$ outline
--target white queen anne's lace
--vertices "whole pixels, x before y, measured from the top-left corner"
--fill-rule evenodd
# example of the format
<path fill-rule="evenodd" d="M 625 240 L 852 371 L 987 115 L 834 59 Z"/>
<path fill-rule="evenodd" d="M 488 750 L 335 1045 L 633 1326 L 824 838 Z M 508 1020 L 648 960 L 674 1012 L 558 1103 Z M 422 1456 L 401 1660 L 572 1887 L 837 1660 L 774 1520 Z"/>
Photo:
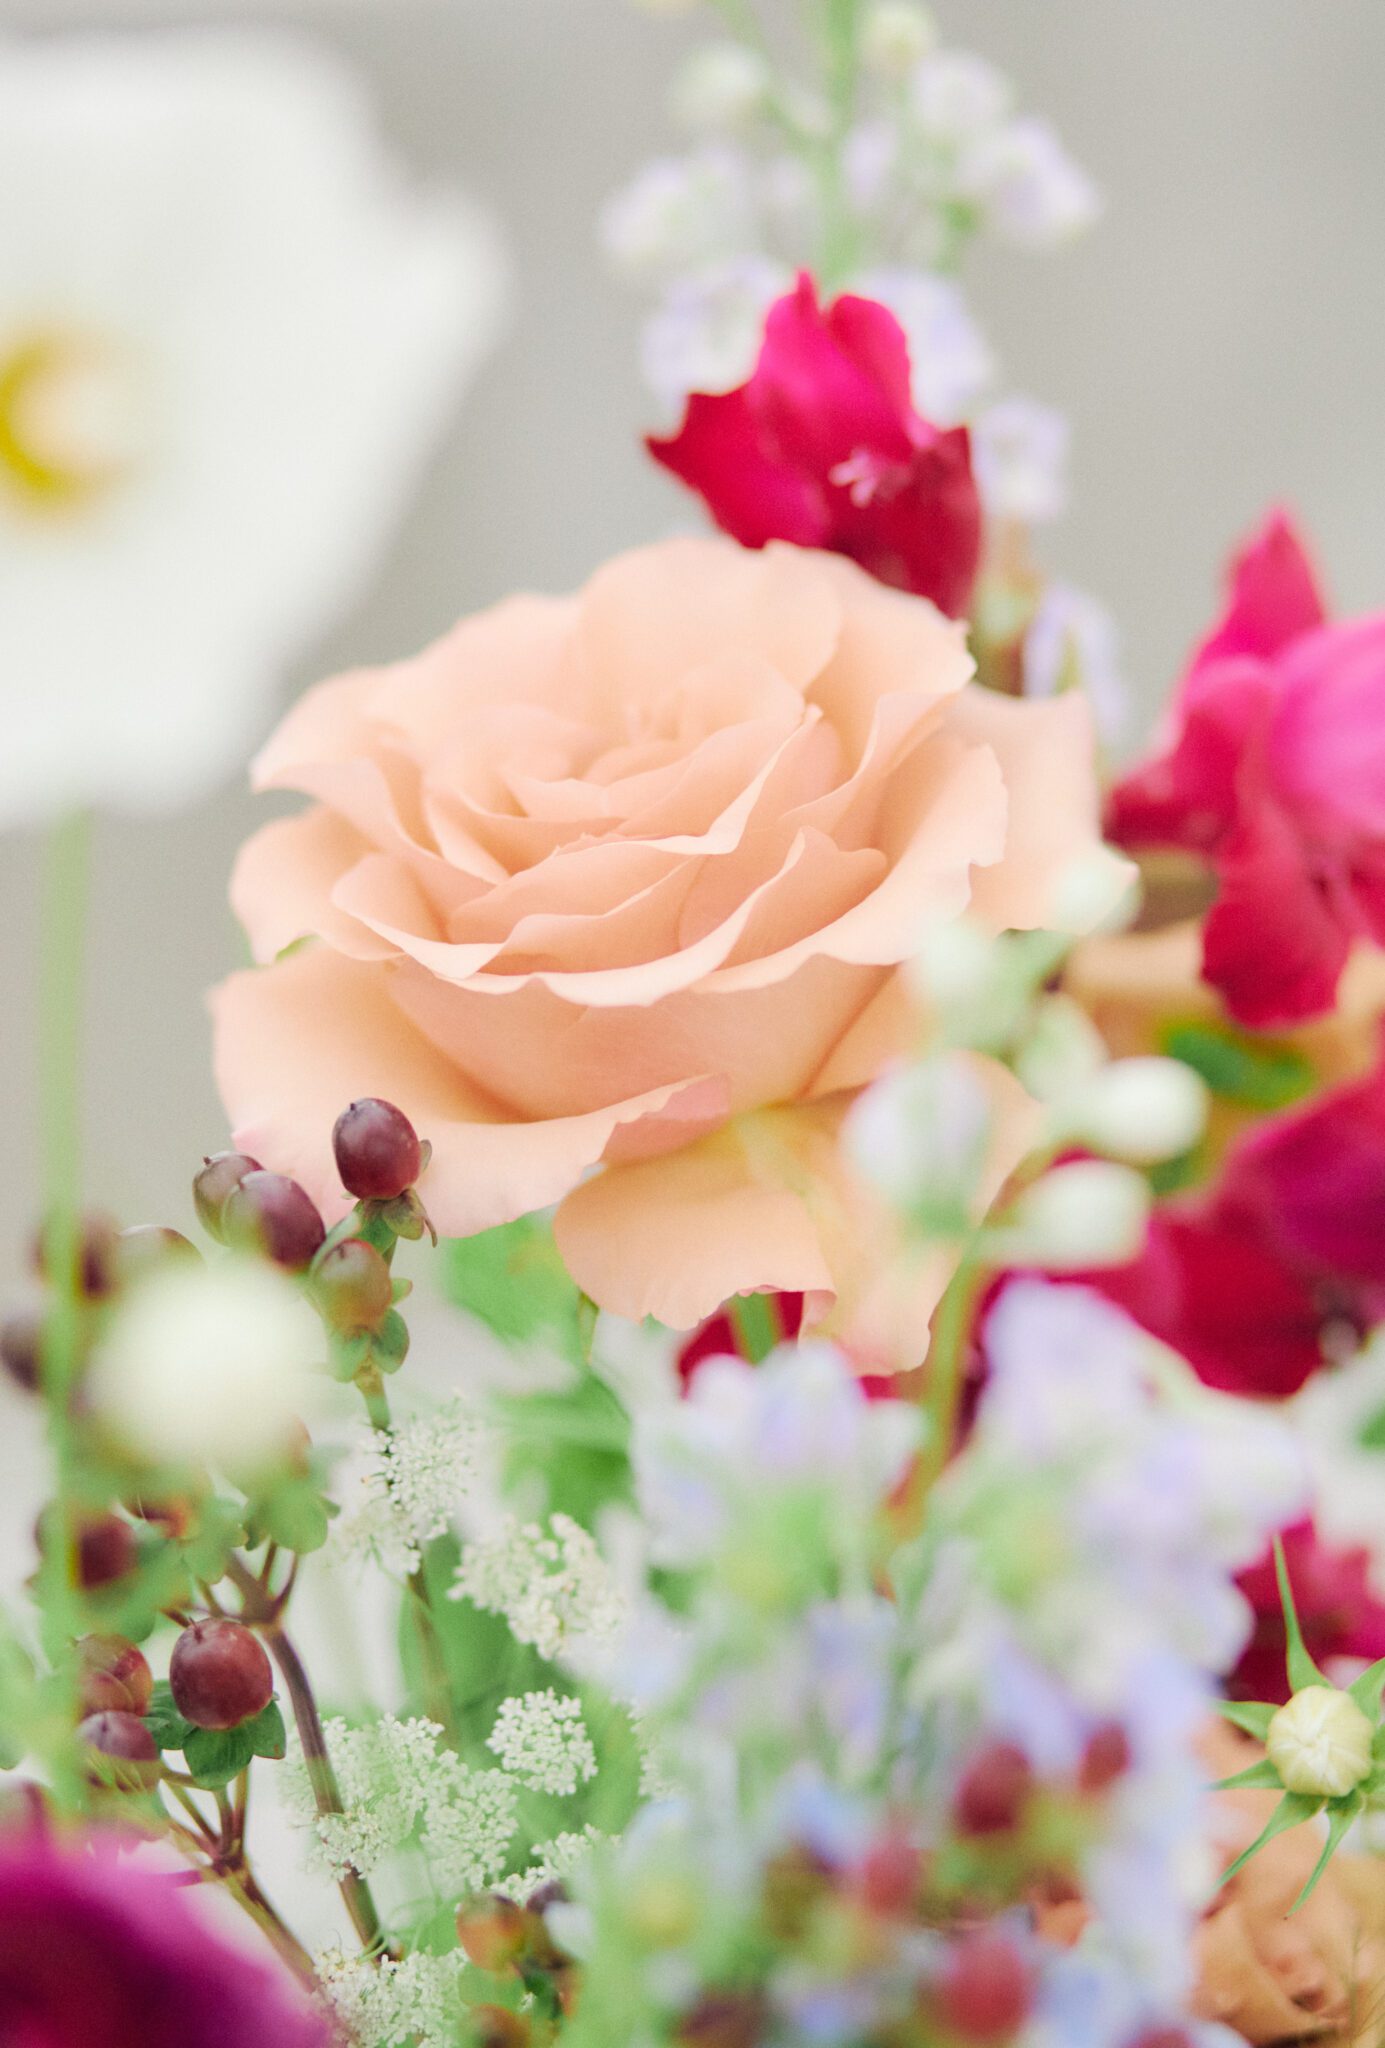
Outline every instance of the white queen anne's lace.
<path fill-rule="evenodd" d="M 439 1412 L 409 1420 L 390 1434 L 370 1430 L 363 1434 L 342 1519 L 337 1526 L 336 1542 L 347 1555 L 377 1563 L 395 1576 L 406 1577 L 419 1568 L 425 1545 L 448 1530 L 477 1473 L 484 1437 L 483 1428 L 454 1401 Z"/>
<path fill-rule="evenodd" d="M 450 1597 L 469 1600 L 482 1610 L 503 1615 L 517 1640 L 534 1646 L 546 1659 L 556 1656 L 573 1637 L 611 1635 L 621 1627 L 627 1607 L 591 1535 L 567 1515 L 556 1513 L 549 1518 L 547 1534 L 538 1523 L 523 1524 L 508 1516 L 497 1535 L 466 1547 Z"/>
<path fill-rule="evenodd" d="M 504 1767 L 533 1789 L 560 1795 L 570 1795 L 595 1774 L 598 1759 L 585 1725 L 579 1700 L 561 1696 L 551 1688 L 506 1699 L 501 1705 L 487 1746 L 499 1757 Z"/>

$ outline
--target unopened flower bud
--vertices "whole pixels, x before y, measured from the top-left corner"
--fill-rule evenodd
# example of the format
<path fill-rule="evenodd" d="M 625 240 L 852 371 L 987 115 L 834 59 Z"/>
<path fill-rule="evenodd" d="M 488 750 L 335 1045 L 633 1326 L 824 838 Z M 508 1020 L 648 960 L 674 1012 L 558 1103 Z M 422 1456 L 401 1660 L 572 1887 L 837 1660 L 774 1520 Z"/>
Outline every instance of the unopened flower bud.
<path fill-rule="evenodd" d="M 1287 1791 L 1319 1798 L 1337 1798 L 1351 1792 L 1371 1773 L 1374 1724 L 1348 1693 L 1327 1685 L 1312 1684 L 1295 1693 L 1272 1717 L 1266 1739 L 1266 1751 Z"/>
<path fill-rule="evenodd" d="M 1020 1196 L 1004 1229 L 998 1233 L 1000 1255 L 1013 1264 L 1030 1265 L 1057 1272 L 1122 1265 L 1137 1255 L 1144 1238 L 1150 1203 L 1148 1184 L 1132 1169 L 1104 1161 L 1082 1160 L 1052 1168 Z"/>
<path fill-rule="evenodd" d="M 129 1574 L 138 1559 L 134 1533 L 128 1522 L 113 1514 L 84 1517 L 77 1529 L 75 1539 L 77 1581 L 84 1590 L 95 1591 L 114 1583 Z"/>
<path fill-rule="evenodd" d="M 90 1775 L 95 1783 L 125 1791 L 146 1790 L 158 1781 L 162 1768 L 159 1750 L 145 1722 L 129 1712 L 109 1711 L 93 1714 L 84 1719 L 77 1730 L 78 1740 L 86 1747 L 90 1762 Z"/>
<path fill-rule="evenodd" d="M 1135 1163 L 1146 1164 L 1179 1157 L 1194 1145 L 1204 1130 L 1210 1097 L 1202 1077 L 1180 1060 L 1153 1055 L 1115 1060 L 1092 1078 L 1071 1106 L 1067 1125 L 1072 1136 L 1093 1149 Z"/>
<path fill-rule="evenodd" d="M 874 1841 L 865 1852 L 857 1873 L 857 1886 L 862 1901 L 868 1912 L 886 1918 L 907 1918 L 917 1906 L 923 1870 L 923 1860 L 919 1849 L 906 1837 L 896 1832 L 887 1832 Z"/>
<path fill-rule="evenodd" d="M 309 1265 L 324 1241 L 325 1229 L 320 1213 L 301 1184 L 286 1176 L 261 1170 L 245 1174 L 222 1207 L 221 1218 L 222 1233 L 229 1246 L 249 1252 L 259 1252 L 288 1271 L 301 1271 Z"/>
<path fill-rule="evenodd" d="M 1132 1760 L 1130 1744 L 1124 1729 L 1118 1722 L 1110 1721 L 1097 1727 L 1085 1745 L 1078 1773 L 1079 1788 L 1086 1794 L 1103 1793 L 1129 1770 Z"/>
<path fill-rule="evenodd" d="M 1059 879 L 1047 924 L 1056 932 L 1078 934 L 1121 930 L 1131 921 L 1138 903 L 1138 885 L 1134 869 L 1103 850 L 1095 850 L 1074 860 Z"/>
<path fill-rule="evenodd" d="M 115 1247 L 117 1273 L 121 1286 L 140 1280 L 152 1269 L 170 1260 L 195 1260 L 201 1256 L 196 1246 L 183 1234 L 172 1228 L 155 1225 L 133 1226 L 120 1232 Z"/>
<path fill-rule="evenodd" d="M 865 17 L 861 34 L 862 61 L 872 70 L 883 77 L 904 77 L 935 45 L 938 38 L 937 26 L 930 13 L 912 0 L 874 0 Z"/>
<path fill-rule="evenodd" d="M 169 1683 L 174 1704 L 182 1717 L 200 1728 L 219 1731 L 236 1727 L 262 1712 L 273 1695 L 273 1674 L 266 1650 L 249 1628 L 234 1619 L 218 1616 L 195 1622 L 180 1635 L 170 1658 Z"/>
<path fill-rule="evenodd" d="M 532 2027 L 527 2017 L 508 2008 L 492 2004 L 475 2004 L 468 2008 L 468 2039 L 475 2048 L 525 2048 L 532 2037 Z"/>
<path fill-rule="evenodd" d="M 219 1241 L 223 1239 L 222 1212 L 226 1202 L 247 1174 L 262 1170 L 258 1160 L 247 1154 L 234 1151 L 225 1151 L 207 1157 L 193 1182 L 193 1196 L 198 1217 L 207 1233 Z"/>
<path fill-rule="evenodd" d="M 705 1993 L 677 2024 L 673 2037 L 679 2048 L 756 2048 L 767 2032 L 769 2018 L 762 1995 L 754 1991 Z"/>
<path fill-rule="evenodd" d="M 88 1300 L 103 1299 L 113 1292 L 116 1282 L 116 1248 L 118 1233 L 115 1224 L 100 1214 L 90 1213 L 76 1219 L 75 1274 L 79 1296 Z M 41 1229 L 34 1246 L 35 1269 L 50 1286 L 62 1285 L 66 1277 L 55 1269 L 63 1236 L 50 1221 Z"/>
<path fill-rule="evenodd" d="M 81 1638 L 76 1646 L 79 1704 L 83 1716 L 115 1711 L 143 1716 L 151 1702 L 153 1681 L 150 1666 L 139 1647 L 120 1636 L 93 1634 Z"/>
<path fill-rule="evenodd" d="M 0 1329 L 0 1364 L 14 1384 L 27 1392 L 37 1391 L 41 1379 L 44 1318 L 36 1311 L 21 1311 L 7 1319 Z"/>
<path fill-rule="evenodd" d="M 846 1125 L 846 1148 L 857 1171 L 906 1217 L 925 1229 L 954 1230 L 964 1220 L 981 1174 L 991 1122 L 990 1104 L 967 1058 L 959 1054 L 941 1054 L 884 1076 L 864 1092 L 852 1109 Z"/>
<path fill-rule="evenodd" d="M 378 1098 L 363 1098 L 352 1103 L 337 1120 L 332 1135 L 334 1155 L 343 1186 L 359 1200 L 390 1201 L 401 1195 L 417 1181 L 423 1166 L 422 1146 L 411 1122 L 396 1106 Z"/>
<path fill-rule="evenodd" d="M 691 57 L 677 78 L 672 95 L 672 113 L 681 126 L 696 133 L 734 130 L 753 120 L 763 108 L 770 83 L 769 67 L 759 53 L 736 41 L 722 41 L 706 46 Z"/>

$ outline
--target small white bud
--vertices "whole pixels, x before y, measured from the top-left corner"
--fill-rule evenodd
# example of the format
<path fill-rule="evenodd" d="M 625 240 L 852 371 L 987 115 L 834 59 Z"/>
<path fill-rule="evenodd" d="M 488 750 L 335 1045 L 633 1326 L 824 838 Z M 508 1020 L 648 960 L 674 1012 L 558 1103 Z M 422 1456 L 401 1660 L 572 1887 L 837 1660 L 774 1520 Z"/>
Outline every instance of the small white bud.
<path fill-rule="evenodd" d="M 1046 997 L 1036 1006 L 1033 1027 L 1014 1061 L 1016 1074 L 1028 1092 L 1041 1102 L 1066 1106 L 1104 1070 L 1108 1059 L 1107 1048 L 1091 1018 L 1072 997 L 1059 994 Z"/>
<path fill-rule="evenodd" d="M 770 70 L 764 58 L 741 43 L 725 41 L 709 45 L 690 58 L 674 84 L 670 105 L 676 122 L 694 133 L 717 132 L 742 127 L 763 110 L 770 85 Z"/>
<path fill-rule="evenodd" d="M 281 1456 L 323 1382 L 313 1368 L 323 1360 L 324 1340 L 320 1323 L 293 1282 L 278 1269 L 256 1261 L 227 1258 L 212 1264 L 172 1262 L 141 1283 L 122 1305 L 92 1365 L 92 1400 L 110 1428 L 133 1450 L 155 1461 L 208 1463 L 250 1471 Z"/>
<path fill-rule="evenodd" d="M 844 1127 L 847 1153 L 858 1172 L 896 1208 L 923 1228 L 954 1229 L 965 1219 L 984 1161 L 991 1120 L 990 1104 L 967 1060 L 957 1054 L 943 1054 L 886 1075 L 859 1098 Z"/>
<path fill-rule="evenodd" d="M 932 1014 L 951 1044 L 992 1051 L 1006 1045 L 1018 1028 L 1032 993 L 1032 980 L 1021 953 L 1009 943 L 962 917 L 937 923 L 926 929 L 906 973 L 912 994 Z"/>
<path fill-rule="evenodd" d="M 1311 1797 L 1336 1798 L 1350 1793 L 1371 1773 L 1374 1724 L 1348 1693 L 1324 1684 L 1308 1686 L 1297 1692 L 1272 1716 L 1265 1746 L 1286 1790 Z"/>
<path fill-rule="evenodd" d="M 1003 1228 L 996 1233 L 1001 1256 L 1015 1264 L 1033 1265 L 1053 1272 L 1122 1265 L 1139 1253 L 1147 1224 L 1151 1196 L 1145 1180 L 1132 1169 L 1105 1161 L 1076 1161 L 1053 1168 L 1020 1196 Z"/>
<path fill-rule="evenodd" d="M 952 145 L 967 143 L 988 134 L 1002 122 L 1009 111 L 1013 95 L 1009 82 L 986 60 L 966 52 L 940 52 L 926 57 L 914 72 L 910 90 L 913 113 L 920 128 L 935 142 Z"/>
<path fill-rule="evenodd" d="M 861 38 L 861 54 L 867 67 L 881 76 L 898 77 L 907 75 L 936 45 L 938 38 L 937 25 L 930 13 L 912 0 L 876 0 L 865 17 Z"/>
<path fill-rule="evenodd" d="M 1205 1081 L 1182 1061 L 1157 1056 L 1142 1056 L 1115 1061 L 1095 1076 L 1072 1104 L 1068 1126 L 1070 1134 L 1096 1150 L 1140 1165 L 1179 1157 L 1195 1144 L 1205 1128 L 1210 1099 Z"/>
<path fill-rule="evenodd" d="M 1071 862 L 1059 879 L 1053 897 L 1049 927 L 1056 932 L 1083 935 L 1121 930 L 1131 921 L 1138 906 L 1138 879 L 1134 867 L 1106 849 L 1094 849 Z"/>

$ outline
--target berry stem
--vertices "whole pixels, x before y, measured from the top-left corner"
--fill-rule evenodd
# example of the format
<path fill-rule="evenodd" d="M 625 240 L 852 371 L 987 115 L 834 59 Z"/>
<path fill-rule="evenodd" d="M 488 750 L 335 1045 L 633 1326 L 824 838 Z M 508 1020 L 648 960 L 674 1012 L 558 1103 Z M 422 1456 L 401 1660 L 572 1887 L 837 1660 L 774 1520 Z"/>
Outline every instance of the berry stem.
<path fill-rule="evenodd" d="M 317 1809 L 322 1815 L 340 1815 L 345 1811 L 309 1676 L 298 1651 L 283 1627 L 280 1603 L 267 1601 L 259 1580 L 237 1556 L 228 1559 L 227 1574 L 244 1598 L 243 1620 L 260 1632 L 285 1684 Z M 376 1953 L 384 1947 L 383 1928 L 368 1884 L 355 1869 L 348 1868 L 339 1881 L 341 1895 L 363 1948 Z"/>

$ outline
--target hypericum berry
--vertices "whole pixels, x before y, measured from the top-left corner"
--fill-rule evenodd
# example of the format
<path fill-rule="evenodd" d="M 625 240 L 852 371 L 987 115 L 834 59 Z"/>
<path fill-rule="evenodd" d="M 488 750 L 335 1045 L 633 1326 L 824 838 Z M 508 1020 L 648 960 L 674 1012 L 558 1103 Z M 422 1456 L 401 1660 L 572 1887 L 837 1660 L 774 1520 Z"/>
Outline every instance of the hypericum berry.
<path fill-rule="evenodd" d="M 143 1716 L 150 1705 L 153 1681 L 150 1667 L 140 1648 L 121 1636 L 93 1634 L 81 1638 L 76 1645 L 80 1712 L 86 1717 L 113 1711 Z"/>
<path fill-rule="evenodd" d="M 1080 1789 L 1088 1794 L 1098 1794 L 1105 1791 L 1129 1770 L 1132 1760 L 1130 1745 L 1124 1729 L 1117 1721 L 1101 1724 L 1093 1733 L 1086 1744 L 1079 1768 L 1078 1780 Z"/>
<path fill-rule="evenodd" d="M 906 1917 L 916 1905 L 922 1874 L 922 1857 L 914 1844 L 898 1833 L 885 1833 L 872 1843 L 861 1860 L 857 1881 L 862 1902 L 870 1913 L 885 1918 Z"/>
<path fill-rule="evenodd" d="M 21 1311 L 8 1318 L 0 1329 L 0 1364 L 13 1382 L 27 1393 L 38 1389 L 41 1377 L 44 1319 L 37 1311 Z"/>
<path fill-rule="evenodd" d="M 75 1539 L 77 1580 L 83 1590 L 97 1590 L 124 1577 L 133 1569 L 138 1557 L 134 1533 L 128 1522 L 113 1514 L 88 1517 L 79 1524 Z"/>
<path fill-rule="evenodd" d="M 92 1754 L 91 1775 L 96 1782 L 125 1790 L 145 1789 L 157 1782 L 162 1768 L 159 1750 L 145 1722 L 133 1714 L 121 1711 L 106 1711 L 88 1715 L 77 1729 L 78 1738 Z"/>
<path fill-rule="evenodd" d="M 678 2022 L 674 2036 L 682 2048 L 756 2048 L 766 2031 L 767 2015 L 763 2000 L 754 1992 L 738 1993 L 706 1993 Z"/>
<path fill-rule="evenodd" d="M 1029 1967 L 1015 1945 L 1004 1937 L 983 1931 L 964 1937 L 953 1949 L 937 1989 L 938 2007 L 946 2025 L 964 2042 L 982 2044 L 1002 2043 L 1013 2037 L 1029 2013 L 1032 1997 L 1032 1979 Z"/>
<path fill-rule="evenodd" d="M 273 1690 L 272 1668 L 263 1646 L 249 1628 L 231 1618 L 215 1617 L 192 1623 L 177 1640 L 170 1660 L 169 1683 L 174 1704 L 182 1717 L 200 1728 L 219 1731 L 233 1728 L 260 1713 L 269 1704 Z"/>
<path fill-rule="evenodd" d="M 421 1142 L 408 1118 L 396 1106 L 377 1098 L 366 1098 L 353 1102 L 337 1120 L 333 1133 L 333 1146 L 337 1167 L 344 1187 L 359 1200 L 390 1201 L 403 1193 L 417 1181 L 423 1165 Z"/>
<path fill-rule="evenodd" d="M 469 2037 L 474 2043 L 474 2048 L 526 2048 L 531 2038 L 531 2025 L 524 2016 L 507 2008 L 492 2004 L 479 2004 L 471 2007 L 468 2014 L 470 2029 Z"/>
<path fill-rule="evenodd" d="M 362 1238 L 349 1238 L 331 1247 L 316 1264 L 312 1277 L 312 1291 L 329 1326 L 345 1336 L 378 1329 L 393 1303 L 393 1285 L 389 1267 L 378 1249 Z"/>
<path fill-rule="evenodd" d="M 457 1909 L 456 1922 L 459 1943 L 469 1960 L 478 1967 L 493 1973 L 510 1969 L 526 1950 L 529 1933 L 529 1919 L 523 1907 L 503 1894 L 495 1893 L 464 1903 Z"/>
<path fill-rule="evenodd" d="M 1034 1775 L 1028 1757 L 1014 1744 L 998 1741 L 988 1745 L 974 1756 L 961 1776 L 953 1801 L 953 1817 L 958 1830 L 963 1835 L 982 1836 L 1007 1832 L 1018 1826 L 1034 1788 Z"/>
<path fill-rule="evenodd" d="M 200 1223 L 214 1239 L 222 1240 L 222 1214 L 226 1201 L 247 1174 L 261 1170 L 260 1162 L 249 1155 L 234 1151 L 224 1151 L 207 1157 L 193 1182 L 193 1197 Z"/>
<path fill-rule="evenodd" d="M 1179 2026 L 1156 2026 L 1143 2031 L 1127 2044 L 1125 2048 L 1194 2048 L 1193 2040 L 1187 2030 Z"/>
<path fill-rule="evenodd" d="M 118 1233 L 115 1224 L 108 1218 L 95 1212 L 80 1216 L 77 1223 L 76 1274 L 78 1291 L 82 1298 L 92 1300 L 105 1298 L 114 1291 L 116 1284 L 116 1248 Z M 52 1222 L 43 1225 L 35 1239 L 33 1257 L 36 1270 L 49 1285 L 58 1285 L 66 1276 L 54 1272 L 55 1234 Z"/>
<path fill-rule="evenodd" d="M 116 1240 L 115 1255 L 119 1280 L 126 1284 L 141 1279 L 148 1273 L 172 1260 L 201 1257 L 196 1247 L 186 1236 L 172 1228 L 155 1225 L 141 1225 L 122 1230 Z"/>
<path fill-rule="evenodd" d="M 273 1262 L 294 1272 L 307 1268 L 323 1243 L 326 1228 L 316 1207 L 302 1185 L 286 1176 L 258 1169 L 244 1175 L 223 1206 L 220 1220 L 225 1243 L 244 1250 L 262 1252 Z"/>

